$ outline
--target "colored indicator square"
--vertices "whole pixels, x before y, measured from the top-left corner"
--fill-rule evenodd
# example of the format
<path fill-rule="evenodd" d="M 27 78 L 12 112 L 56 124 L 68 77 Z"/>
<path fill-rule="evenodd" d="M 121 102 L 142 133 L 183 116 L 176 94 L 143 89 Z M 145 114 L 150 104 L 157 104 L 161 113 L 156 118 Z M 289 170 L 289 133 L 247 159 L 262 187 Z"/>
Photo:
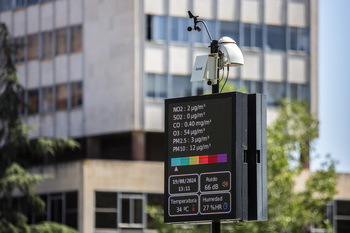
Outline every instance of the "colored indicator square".
<path fill-rule="evenodd" d="M 199 163 L 199 156 L 191 156 L 190 159 L 190 165 L 198 165 Z"/>
<path fill-rule="evenodd" d="M 204 156 L 199 156 L 199 164 L 207 164 L 208 162 L 208 155 L 202 155 Z"/>
<path fill-rule="evenodd" d="M 172 158 L 171 161 L 171 165 L 172 167 L 177 166 L 181 166 L 181 158 Z"/>
<path fill-rule="evenodd" d="M 227 154 L 218 154 L 217 157 L 217 161 L 218 163 L 222 163 L 227 162 Z"/>
<path fill-rule="evenodd" d="M 209 155 L 208 158 L 208 163 L 217 163 L 218 162 L 217 157 L 217 155 Z"/>
<path fill-rule="evenodd" d="M 182 157 L 181 160 L 181 166 L 186 166 L 190 164 L 190 160 L 189 157 Z"/>

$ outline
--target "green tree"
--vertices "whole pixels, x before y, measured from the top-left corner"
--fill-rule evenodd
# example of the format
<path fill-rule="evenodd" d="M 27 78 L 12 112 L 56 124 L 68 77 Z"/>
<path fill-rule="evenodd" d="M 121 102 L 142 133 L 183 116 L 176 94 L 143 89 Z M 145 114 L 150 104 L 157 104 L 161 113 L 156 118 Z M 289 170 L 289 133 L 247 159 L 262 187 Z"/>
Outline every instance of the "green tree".
<path fill-rule="evenodd" d="M 242 87 L 238 90 L 233 83 L 228 82 L 225 80 L 221 80 L 220 83 L 222 82 L 221 86 L 220 87 L 220 91 L 221 93 L 237 91 L 244 93 L 247 93 L 247 88 L 243 86 L 244 87 Z"/>
<path fill-rule="evenodd" d="M 306 182 L 304 190 L 298 192 L 294 190 L 295 184 L 295 180 L 305 166 L 304 163 L 309 160 L 309 153 L 313 148 L 313 142 L 318 136 L 318 120 L 314 118 L 310 111 L 306 101 L 301 102 L 294 100 L 282 99 L 278 108 L 278 117 L 267 129 L 267 149 L 268 171 L 268 193 L 269 221 L 256 224 L 259 226 L 257 232 L 308 232 L 310 225 L 315 224 L 320 227 L 324 227 L 323 210 L 327 202 L 331 200 L 336 193 L 336 184 L 335 161 L 330 158 L 324 163 L 322 169 L 312 174 Z"/>
<path fill-rule="evenodd" d="M 28 161 L 36 157 L 41 157 L 45 155 L 55 155 L 58 151 L 63 150 L 68 148 L 73 149 L 78 148 L 79 144 L 73 140 L 64 138 L 56 139 L 44 138 L 40 138 L 33 140 L 29 140 L 29 133 L 31 128 L 23 123 L 21 119 L 21 112 L 27 107 L 23 101 L 24 91 L 23 87 L 19 84 L 15 66 L 12 58 L 16 51 L 17 45 L 12 44 L 6 25 L 0 22 L 0 232 L 12 233 L 21 232 L 77 232 L 68 227 L 58 224 L 48 222 L 36 225 L 28 225 L 26 216 L 22 213 L 18 212 L 13 205 L 14 201 L 14 192 L 20 192 L 23 196 L 25 205 L 29 210 L 38 213 L 44 212 L 45 204 L 35 193 L 36 184 L 45 178 L 40 175 L 34 175 L 27 172 L 24 168 Z"/>
<path fill-rule="evenodd" d="M 309 160 L 309 153 L 313 148 L 313 142 L 318 136 L 318 120 L 314 118 L 309 109 L 308 103 L 304 101 L 300 102 L 295 100 L 282 99 L 278 107 L 278 115 L 275 121 L 267 127 L 268 195 L 268 222 L 247 223 L 241 227 L 230 225 L 224 227 L 235 232 L 309 232 L 311 224 L 321 228 L 327 228 L 328 224 L 324 220 L 324 208 L 327 202 L 331 200 L 336 193 L 336 184 L 335 161 L 328 157 L 328 160 L 324 162 L 322 168 L 314 173 L 307 179 L 304 190 L 300 191 L 295 191 L 295 181 L 297 177 L 302 171 L 305 166 L 305 162 Z"/>
<path fill-rule="evenodd" d="M 268 192 L 268 222 L 255 222 L 227 224 L 221 224 L 222 232 L 247 232 L 251 233 L 268 232 L 309 232 L 311 224 L 321 228 L 329 228 L 328 224 L 324 219 L 324 208 L 327 202 L 332 200 L 336 192 L 336 183 L 335 162 L 329 155 L 321 169 L 311 174 L 305 184 L 304 190 L 300 191 L 295 191 L 295 181 L 297 177 L 302 171 L 309 159 L 309 153 L 313 148 L 313 142 L 318 136 L 318 120 L 314 118 L 309 109 L 308 103 L 304 101 L 300 102 L 295 100 L 282 99 L 278 107 L 278 116 L 274 122 L 268 126 L 267 130 Z M 229 86 L 227 91 L 235 89 Z M 154 220 L 160 224 L 161 219 Z"/>

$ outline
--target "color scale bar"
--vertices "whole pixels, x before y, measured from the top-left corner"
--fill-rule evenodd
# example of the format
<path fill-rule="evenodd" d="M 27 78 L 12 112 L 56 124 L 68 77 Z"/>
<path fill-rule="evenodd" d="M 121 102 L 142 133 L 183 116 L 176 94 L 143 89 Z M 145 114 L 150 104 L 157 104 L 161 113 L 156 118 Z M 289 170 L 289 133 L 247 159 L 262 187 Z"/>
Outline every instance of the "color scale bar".
<path fill-rule="evenodd" d="M 184 157 L 172 158 L 171 161 L 171 167 L 180 166 L 196 165 L 203 164 L 222 163 L 228 162 L 227 161 L 227 154 L 217 154 L 215 155 L 204 155 L 198 156 Z"/>

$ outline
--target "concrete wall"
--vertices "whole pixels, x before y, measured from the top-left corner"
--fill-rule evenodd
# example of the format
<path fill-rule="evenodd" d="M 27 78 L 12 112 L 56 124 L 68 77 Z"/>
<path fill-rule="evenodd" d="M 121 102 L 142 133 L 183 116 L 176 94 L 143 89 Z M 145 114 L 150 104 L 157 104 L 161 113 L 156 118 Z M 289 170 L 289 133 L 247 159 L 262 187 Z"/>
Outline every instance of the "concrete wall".
<path fill-rule="evenodd" d="M 350 174 L 342 173 L 341 173 L 337 175 L 337 189 L 338 193 L 335 195 L 334 199 L 343 200 L 350 200 Z"/>
<path fill-rule="evenodd" d="M 134 83 L 138 81 L 135 77 L 135 66 L 140 66 L 139 62 L 135 59 L 135 41 L 139 35 L 135 35 L 135 27 L 138 27 L 138 22 L 135 22 L 134 15 L 136 15 L 134 1 L 111 0 L 107 1 L 99 1 L 89 0 L 85 1 L 84 16 L 84 58 L 85 62 L 84 77 L 85 134 L 89 135 L 102 134 L 120 131 L 128 131 L 133 129 L 134 123 Z"/>
<path fill-rule="evenodd" d="M 335 200 L 350 200 L 350 174 L 344 173 L 339 173 L 338 175 L 337 173 L 336 186 L 337 193 L 334 197 Z M 296 181 L 294 190 L 297 192 L 302 191 L 305 189 L 305 184 L 307 180 L 307 179 L 314 173 L 309 170 L 303 170 L 300 175 L 296 178 L 295 183 Z"/>
<path fill-rule="evenodd" d="M 95 205 L 95 191 L 133 192 L 136 193 L 163 193 L 164 189 L 164 165 L 160 162 L 146 162 L 124 161 L 98 160 L 84 160 L 80 161 L 42 167 L 37 167 L 30 169 L 30 173 L 43 174 L 48 175 L 48 179 L 38 185 L 37 193 L 41 194 L 57 192 L 74 191 L 78 191 L 79 202 L 78 206 L 79 226 L 79 231 L 86 233 L 94 233 Z"/>
<path fill-rule="evenodd" d="M 85 160 L 84 163 L 84 204 L 83 208 L 84 216 L 84 227 L 80 232 L 93 233 L 94 221 L 90 221 L 94 218 L 94 193 L 96 190 L 103 191 L 113 191 L 128 192 L 145 193 L 149 192 L 154 193 L 163 193 L 163 189 L 164 177 L 163 172 L 164 168 L 162 163 L 158 162 L 138 162 L 116 161 Z"/>
<path fill-rule="evenodd" d="M 163 173 L 164 170 L 163 163 L 157 162 L 137 162 L 115 161 L 84 160 L 84 186 L 83 193 L 84 205 L 82 210 L 84 214 L 84 227 L 80 232 L 88 233 L 92 233 L 94 226 L 94 203 L 94 193 L 96 190 L 101 191 L 118 191 L 122 192 L 151 193 L 163 193 L 164 176 Z"/>
<path fill-rule="evenodd" d="M 114 0 L 101 1 L 87 0 L 63 0 L 34 5 L 13 11 L 0 12 L 0 20 L 6 23 L 12 35 L 17 37 L 74 25 L 83 25 L 83 51 L 73 54 L 56 56 L 51 59 L 35 60 L 19 65 L 20 82 L 27 88 L 31 89 L 74 81 L 83 81 L 83 108 L 64 113 L 58 112 L 51 114 L 43 114 L 38 117 L 29 116 L 26 122 L 41 126 L 40 131 L 31 133 L 30 137 L 45 136 L 66 136 L 77 137 L 129 131 L 142 128 L 143 120 L 142 109 L 143 90 L 142 84 L 143 76 L 143 29 L 144 25 L 143 8 L 143 1 L 139 0 L 130 1 Z"/>

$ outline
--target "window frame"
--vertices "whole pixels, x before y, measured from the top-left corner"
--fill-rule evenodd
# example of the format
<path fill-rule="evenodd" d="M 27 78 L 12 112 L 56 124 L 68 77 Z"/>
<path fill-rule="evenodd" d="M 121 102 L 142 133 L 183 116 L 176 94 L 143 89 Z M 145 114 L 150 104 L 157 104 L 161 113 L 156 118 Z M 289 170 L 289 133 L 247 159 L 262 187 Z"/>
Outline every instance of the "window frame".
<path fill-rule="evenodd" d="M 82 36 L 83 31 L 83 27 L 80 23 L 79 25 L 73 25 L 69 27 L 70 32 L 66 32 L 69 33 L 70 33 L 69 44 L 69 46 L 68 44 L 70 51 L 68 52 L 72 53 L 81 52 L 83 49 L 83 34 Z"/>
<path fill-rule="evenodd" d="M 191 77 L 188 75 L 172 75 L 172 83 L 171 87 L 172 87 L 171 93 L 171 97 L 174 98 L 190 96 L 192 95 L 192 86 L 190 80 Z M 183 87 L 183 91 L 179 91 L 180 89 L 175 87 L 178 85 Z M 183 85 L 181 84 L 185 84 L 188 83 L 188 86 Z M 179 80 L 182 79 L 181 81 Z M 187 83 L 186 81 L 187 79 Z M 185 89 L 186 88 L 188 89 Z"/>
<path fill-rule="evenodd" d="M 266 25 L 266 30 L 267 36 L 266 47 L 267 49 L 276 50 L 285 51 L 287 47 L 286 40 L 286 26 L 284 25 Z M 278 39 L 276 40 L 275 38 L 277 35 Z"/>
<path fill-rule="evenodd" d="M 56 111 L 65 110 L 69 109 L 68 108 L 69 90 L 68 85 L 67 83 L 64 83 L 60 84 L 56 84 L 55 89 L 56 87 L 56 95 L 55 99 L 56 103 Z M 65 102 L 65 104 L 61 104 L 63 103 L 61 102 Z M 60 89 L 63 88 L 63 90 Z M 64 107 L 62 106 L 64 105 Z M 61 95 L 63 96 L 60 96 Z"/>
<path fill-rule="evenodd" d="M 153 73 L 146 73 L 146 82 L 145 95 L 147 98 L 158 99 L 164 99 L 168 97 L 168 80 L 167 75 L 163 74 Z M 152 95 L 149 93 L 153 93 Z M 152 81 L 152 83 L 149 82 Z"/>
<path fill-rule="evenodd" d="M 219 27 L 220 37 L 227 36 L 231 38 L 238 44 L 240 44 L 239 36 L 240 32 L 239 27 L 239 22 L 237 21 L 225 21 L 221 20 L 220 22 L 219 20 Z"/>
<path fill-rule="evenodd" d="M 28 107 L 28 115 L 34 115 L 39 113 L 39 89 L 28 89 L 27 94 L 28 92 L 28 101 L 27 105 Z"/>
<path fill-rule="evenodd" d="M 83 106 L 83 82 L 81 81 L 74 81 L 76 82 L 71 82 L 69 83 L 70 87 L 70 109 L 79 108 Z"/>
<path fill-rule="evenodd" d="M 310 47 L 311 43 L 310 38 L 310 32 L 309 28 L 297 27 L 289 27 L 288 30 L 289 41 L 288 50 L 295 52 L 308 53 L 310 52 Z"/>
<path fill-rule="evenodd" d="M 28 61 L 32 60 L 36 60 L 39 59 L 39 34 L 31 34 L 27 36 L 27 55 L 27 59 Z"/>
<path fill-rule="evenodd" d="M 145 227 L 145 217 L 146 219 L 145 212 L 145 202 L 146 204 L 145 194 L 139 193 L 132 193 L 134 194 L 128 193 L 122 193 L 120 194 L 120 198 L 118 201 L 121 203 L 120 208 L 121 213 L 122 213 L 123 213 L 125 209 L 123 208 L 128 208 L 129 210 L 129 223 L 125 223 L 122 218 L 122 214 L 120 214 L 119 218 L 118 219 L 118 227 L 121 228 L 134 228 L 141 229 Z M 135 223 L 135 209 L 134 211 L 135 204 L 135 200 L 141 200 L 141 207 L 142 205 L 141 212 L 141 223 Z M 123 199 L 125 200 L 129 200 L 129 206 L 127 207 L 123 206 L 123 202 L 122 204 Z"/>
<path fill-rule="evenodd" d="M 244 41 L 243 46 L 251 48 L 260 49 L 262 49 L 263 45 L 263 40 L 262 25 L 260 24 L 243 23 L 243 27 Z M 248 43 L 247 38 L 249 35 L 249 41 Z"/>
<path fill-rule="evenodd" d="M 119 205 L 118 200 L 118 196 L 119 196 L 117 192 L 109 191 L 96 191 L 94 192 L 95 196 L 95 217 L 94 228 L 97 229 L 115 229 L 119 226 L 117 224 L 118 222 L 118 207 Z M 106 194 L 115 195 L 115 206 L 109 207 L 103 206 L 105 207 L 100 207 L 98 203 L 98 193 L 101 194 Z M 111 226 L 111 227 L 106 225 L 102 226 L 97 226 L 97 224 L 102 224 L 96 222 L 99 221 L 97 216 L 98 214 L 107 215 L 115 215 L 115 225 Z"/>
<path fill-rule="evenodd" d="M 282 98 L 286 97 L 286 83 L 282 82 L 280 82 L 268 81 L 267 83 L 266 81 L 267 89 L 267 105 L 270 106 L 277 106 L 279 102 Z M 276 86 L 271 89 L 271 85 L 279 85 L 276 89 Z"/>
<path fill-rule="evenodd" d="M 21 63 L 25 61 L 26 53 L 26 38 L 24 37 L 16 37 L 18 38 L 14 38 L 14 43 L 15 47 L 14 52 L 15 50 L 15 62 L 17 63 Z"/>
<path fill-rule="evenodd" d="M 146 225 L 147 220 L 146 205 L 147 201 L 146 194 L 142 193 L 126 193 L 114 191 L 107 191 L 95 190 L 95 200 L 94 209 L 95 217 L 94 228 L 96 232 L 103 230 L 131 229 L 143 229 L 147 228 L 147 223 Z M 116 218 L 115 227 L 96 226 L 97 222 L 96 214 L 98 213 L 115 214 Z M 97 198 L 97 193 L 106 193 L 110 194 L 115 195 L 115 199 L 116 201 L 115 206 L 108 207 L 104 206 L 105 207 L 98 207 Z M 137 211 L 135 211 L 135 201 L 141 201 L 141 208 L 139 209 L 139 213 L 141 218 L 141 222 L 135 222 L 135 215 Z M 127 222 L 124 223 L 123 216 L 126 212 L 127 216 Z"/>
<path fill-rule="evenodd" d="M 42 44 L 41 55 L 41 59 L 50 59 L 54 56 L 53 45 L 54 35 L 53 31 L 45 31 L 41 33 L 42 40 L 41 38 Z"/>
<path fill-rule="evenodd" d="M 42 95 L 41 93 L 42 99 L 41 104 L 41 108 L 40 112 L 43 113 L 49 113 L 54 111 L 54 89 L 53 91 L 54 86 L 44 86 L 46 87 L 42 87 L 41 89 Z"/>
<path fill-rule="evenodd" d="M 56 38 L 55 43 L 55 53 L 56 57 L 57 55 L 66 54 L 68 50 L 68 42 L 67 40 L 68 30 L 65 26 L 65 28 L 60 28 L 56 29 L 56 33 L 55 34 Z"/>
<path fill-rule="evenodd" d="M 167 29 L 168 29 L 167 25 L 168 25 L 167 21 L 168 17 L 164 15 L 148 14 L 146 16 L 146 40 L 149 41 L 154 41 L 159 42 L 166 41 L 167 39 Z"/>

